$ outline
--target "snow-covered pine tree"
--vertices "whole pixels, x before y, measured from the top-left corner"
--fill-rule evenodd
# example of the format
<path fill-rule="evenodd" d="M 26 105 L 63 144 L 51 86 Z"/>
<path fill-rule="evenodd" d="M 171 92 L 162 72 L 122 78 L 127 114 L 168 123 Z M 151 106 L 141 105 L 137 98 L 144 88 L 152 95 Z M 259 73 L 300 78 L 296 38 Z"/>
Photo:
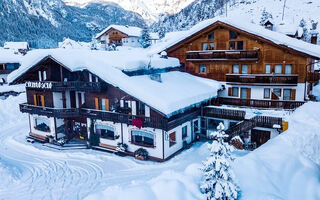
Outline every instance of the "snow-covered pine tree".
<path fill-rule="evenodd" d="M 142 47 L 145 48 L 149 47 L 151 44 L 151 39 L 150 35 L 149 30 L 146 26 L 144 29 L 143 27 L 143 31 L 142 29 L 140 40 L 139 40 Z"/>
<path fill-rule="evenodd" d="M 164 38 L 166 33 L 166 29 L 164 27 L 160 27 L 158 31 L 158 33 L 159 39 L 160 39 Z"/>
<path fill-rule="evenodd" d="M 307 24 L 305 20 L 303 19 L 302 18 L 299 24 L 299 28 L 300 26 L 303 30 L 303 36 L 302 40 L 307 42 L 308 40 L 308 33 Z"/>
<path fill-rule="evenodd" d="M 273 17 L 271 13 L 267 12 L 265 8 L 264 8 L 263 12 L 262 12 L 260 21 L 260 25 L 263 26 L 267 19 L 273 19 Z"/>
<path fill-rule="evenodd" d="M 224 138 L 228 137 L 224 131 L 224 126 L 221 122 L 217 128 L 216 132 L 211 133 L 211 137 L 214 139 L 212 143 L 207 145 L 210 151 L 210 156 L 203 163 L 202 172 L 203 170 L 204 176 L 203 181 L 200 187 L 201 191 L 205 194 L 208 200 L 236 200 L 239 192 L 239 187 L 235 184 L 234 179 L 234 175 L 232 170 L 230 164 L 233 160 L 231 153 L 232 147 L 228 143 L 224 142 Z"/>

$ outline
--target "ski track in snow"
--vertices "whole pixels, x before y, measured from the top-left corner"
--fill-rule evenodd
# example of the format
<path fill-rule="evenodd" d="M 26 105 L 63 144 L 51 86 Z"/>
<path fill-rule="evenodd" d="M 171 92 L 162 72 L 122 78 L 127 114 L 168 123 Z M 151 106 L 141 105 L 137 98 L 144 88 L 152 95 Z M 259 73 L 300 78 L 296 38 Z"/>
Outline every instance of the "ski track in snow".
<path fill-rule="evenodd" d="M 8 200 L 12 199 L 16 200 L 23 199 L 40 199 L 44 200 L 49 199 L 83 199 L 90 194 L 101 191 L 109 186 L 120 185 L 128 185 L 134 182 L 145 182 L 162 173 L 164 169 L 174 167 L 179 170 L 184 170 L 185 166 L 179 165 L 175 162 L 170 161 L 163 164 L 151 162 L 145 162 L 137 161 L 130 157 L 120 157 L 109 153 L 90 150 L 67 150 L 61 151 L 47 148 L 38 143 L 31 144 L 26 142 L 25 137 L 28 133 L 29 124 L 27 114 L 21 117 L 22 113 L 17 113 L 18 119 L 15 124 L 9 123 L 3 123 L 0 127 L 0 178 L 4 180 L 0 182 L 0 200 Z M 2 166 L 6 173 L 1 175 Z M 14 119 L 5 119 L 9 121 Z"/>

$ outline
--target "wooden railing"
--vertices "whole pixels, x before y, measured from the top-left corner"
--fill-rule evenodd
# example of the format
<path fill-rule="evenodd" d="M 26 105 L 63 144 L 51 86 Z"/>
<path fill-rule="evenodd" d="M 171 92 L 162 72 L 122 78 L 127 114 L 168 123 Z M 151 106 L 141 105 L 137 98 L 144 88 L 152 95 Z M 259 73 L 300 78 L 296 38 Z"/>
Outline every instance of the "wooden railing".
<path fill-rule="evenodd" d="M 240 83 L 250 83 L 254 84 L 258 83 L 263 84 L 293 84 L 297 85 L 298 81 L 298 75 L 270 74 L 272 75 L 263 74 L 259 75 L 255 74 L 226 74 L 226 82 L 230 82 L 235 83 L 233 82 Z"/>
<path fill-rule="evenodd" d="M 203 116 L 206 117 L 221 118 L 225 119 L 238 120 L 244 120 L 246 112 L 244 111 L 239 110 L 227 109 L 212 107 L 208 106 L 210 107 L 205 107 L 203 110 Z"/>
<path fill-rule="evenodd" d="M 62 108 L 56 108 L 44 107 L 32 105 L 26 104 L 20 104 L 20 111 L 24 113 L 34 114 L 47 116 L 48 117 L 53 117 L 64 118 L 77 117 L 81 114 L 79 114 L 79 109 L 75 108 L 68 109 Z"/>
<path fill-rule="evenodd" d="M 221 98 L 217 98 L 214 103 L 217 104 L 233 105 L 238 106 L 260 107 L 263 108 L 276 108 L 291 109 L 295 109 L 299 107 L 305 103 L 306 102 L 300 101 L 289 101 L 269 100 L 260 100 L 250 99 L 230 98 L 223 98 L 219 97 Z"/>
<path fill-rule="evenodd" d="M 255 124 L 255 126 L 259 127 L 268 128 L 275 128 L 272 126 L 276 125 L 280 125 L 281 128 L 282 126 L 282 120 L 283 122 L 282 118 L 266 116 L 255 116 L 255 117 L 251 119 L 254 120 Z"/>
<path fill-rule="evenodd" d="M 72 91 L 83 91 L 96 92 L 100 92 L 106 89 L 107 88 L 105 83 L 99 82 L 93 82 L 73 81 L 58 82 L 48 81 L 33 81 L 31 82 L 26 82 L 26 88 L 39 89 L 43 89 L 52 91 L 57 92 L 62 92 L 67 90 Z"/>
<path fill-rule="evenodd" d="M 259 49 L 255 50 L 217 50 L 197 51 L 187 51 L 187 57 L 186 59 L 190 61 L 211 60 L 258 60 L 259 56 Z"/>

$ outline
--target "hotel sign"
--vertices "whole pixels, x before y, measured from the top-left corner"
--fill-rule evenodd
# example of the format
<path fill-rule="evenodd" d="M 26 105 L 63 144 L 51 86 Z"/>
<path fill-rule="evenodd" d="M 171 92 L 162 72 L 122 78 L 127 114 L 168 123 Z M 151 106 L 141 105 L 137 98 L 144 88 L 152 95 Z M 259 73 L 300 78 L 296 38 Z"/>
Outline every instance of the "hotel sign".
<path fill-rule="evenodd" d="M 26 88 L 30 88 L 41 89 L 52 89 L 52 83 L 50 82 L 31 82 L 29 81 L 24 84 L 26 84 Z"/>

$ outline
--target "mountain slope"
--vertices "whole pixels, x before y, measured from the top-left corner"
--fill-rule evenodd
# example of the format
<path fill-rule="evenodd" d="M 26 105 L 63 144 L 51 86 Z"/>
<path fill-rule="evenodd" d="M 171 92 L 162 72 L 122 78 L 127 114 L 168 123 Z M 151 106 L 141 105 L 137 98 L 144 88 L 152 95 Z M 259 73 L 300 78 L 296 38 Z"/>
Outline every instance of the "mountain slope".
<path fill-rule="evenodd" d="M 169 31 L 183 30 L 188 29 L 199 22 L 199 21 L 221 15 L 226 16 L 226 6 L 224 0 L 197 0 L 176 14 L 169 16 L 162 16 L 157 23 L 153 24 L 151 28 L 156 31 L 163 29 Z M 284 0 L 228 0 L 227 7 L 227 16 L 242 21 L 249 21 L 258 24 L 260 23 L 263 11 L 271 14 L 275 23 L 279 24 L 282 20 Z M 286 2 L 284 17 L 284 21 L 288 24 L 298 25 L 303 18 L 306 23 L 306 29 L 309 30 L 312 25 L 312 21 L 316 22 L 320 20 L 320 0 L 291 0 Z M 318 31 L 320 32 L 320 26 L 317 27 Z"/>
<path fill-rule="evenodd" d="M 44 48 L 57 46 L 57 41 L 62 41 L 63 37 L 69 37 L 74 40 L 86 41 L 90 41 L 93 35 L 112 23 L 127 25 L 128 24 L 143 27 L 145 24 L 141 16 L 135 13 L 127 11 L 114 4 L 107 4 L 103 5 L 99 4 L 90 4 L 84 8 L 81 8 L 68 6 L 61 0 L 5 0 L 0 5 L 0 28 L 2 33 L 0 36 L 0 43 L 7 41 L 27 41 L 31 43 L 31 46 Z"/>

